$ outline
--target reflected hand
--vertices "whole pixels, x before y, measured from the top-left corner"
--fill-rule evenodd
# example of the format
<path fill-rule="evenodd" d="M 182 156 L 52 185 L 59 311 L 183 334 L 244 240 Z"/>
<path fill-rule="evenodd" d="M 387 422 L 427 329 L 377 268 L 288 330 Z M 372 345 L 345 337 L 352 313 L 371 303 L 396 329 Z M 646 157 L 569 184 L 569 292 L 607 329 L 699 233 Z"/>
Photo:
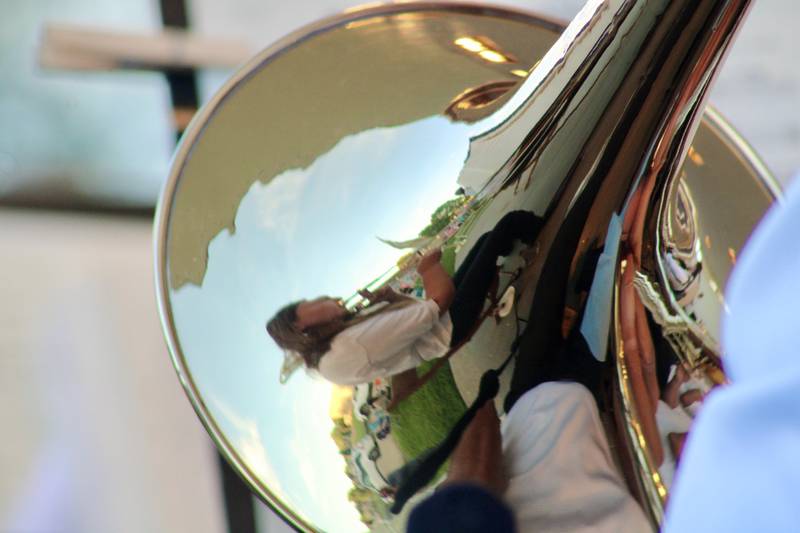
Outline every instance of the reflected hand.
<path fill-rule="evenodd" d="M 680 401 L 683 406 L 687 407 L 696 402 L 701 402 L 705 400 L 705 395 L 702 390 L 696 389 L 692 389 L 683 393 L 680 397 Z"/>
<path fill-rule="evenodd" d="M 450 483 L 473 483 L 494 492 L 497 496 L 502 496 L 508 487 L 509 479 L 504 467 L 502 451 L 502 439 L 499 419 L 496 412 L 493 400 L 489 400 L 476 414 L 473 420 L 465 431 L 451 457 L 447 479 L 439 486 L 444 486 Z"/>
<path fill-rule="evenodd" d="M 395 302 L 402 298 L 402 297 L 389 286 L 383 286 L 373 292 L 366 289 L 362 289 L 358 291 L 358 294 L 373 304 L 381 302 L 388 302 L 390 303 Z"/>
<path fill-rule="evenodd" d="M 680 390 L 681 385 L 689 379 L 689 375 L 681 364 L 677 364 L 675 374 L 671 380 L 665 386 L 661 396 L 662 400 L 673 409 L 678 406 Z"/>
<path fill-rule="evenodd" d="M 359 295 L 366 300 L 371 304 L 376 303 L 377 299 L 376 294 L 366 289 L 361 289 L 357 291 Z"/>
<path fill-rule="evenodd" d="M 441 248 L 436 248 L 423 256 L 420 261 L 417 267 L 417 272 L 422 274 L 434 265 L 439 264 L 442 254 Z"/>

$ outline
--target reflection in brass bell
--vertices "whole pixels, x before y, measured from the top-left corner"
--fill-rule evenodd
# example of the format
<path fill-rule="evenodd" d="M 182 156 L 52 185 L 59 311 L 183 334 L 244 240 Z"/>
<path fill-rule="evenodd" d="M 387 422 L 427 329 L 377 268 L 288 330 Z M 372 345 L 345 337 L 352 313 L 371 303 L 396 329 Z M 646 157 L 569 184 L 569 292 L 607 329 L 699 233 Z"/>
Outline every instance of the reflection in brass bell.
<path fill-rule="evenodd" d="M 518 323 L 541 301 L 541 272 L 556 268 L 564 272 L 564 329 L 580 328 L 599 359 L 607 359 L 614 386 L 604 406 L 610 437 L 633 493 L 655 525 L 660 523 L 682 431 L 665 432 L 662 413 L 682 413 L 688 427 L 704 393 L 724 382 L 718 332 L 725 283 L 737 251 L 778 190 L 755 157 L 717 113 L 703 109 L 708 88 L 745 13 L 748 1 L 615 1 L 590 1 L 566 30 L 535 15 L 478 5 L 403 3 L 351 11 L 299 31 L 254 58 L 228 82 L 196 117 L 179 147 L 158 211 L 156 265 L 159 303 L 168 344 L 182 384 L 216 444 L 257 495 L 302 531 L 402 530 L 406 513 L 395 518 L 386 511 L 392 499 L 390 473 L 443 437 L 474 395 L 482 371 L 499 365 L 515 337 Z M 495 303 L 502 302 L 425 386 L 399 402 L 398 382 L 389 376 L 353 387 L 337 386 L 297 371 L 303 361 L 278 349 L 264 332 L 264 322 L 286 303 L 325 294 L 341 297 L 349 310 L 360 304 L 357 289 L 391 285 L 413 294 L 421 288 L 413 276 L 414 248 L 443 244 L 442 264 L 459 265 L 479 236 L 510 210 L 532 210 L 546 221 L 535 243 L 501 266 Z M 438 207 L 451 206 L 441 226 L 426 232 Z M 442 412 L 420 408 L 419 394 L 433 400 Z M 600 255 L 601 261 L 586 282 L 584 264 Z M 499 398 L 509 389 L 505 373 Z M 684 407 L 681 397 L 697 398 Z"/>

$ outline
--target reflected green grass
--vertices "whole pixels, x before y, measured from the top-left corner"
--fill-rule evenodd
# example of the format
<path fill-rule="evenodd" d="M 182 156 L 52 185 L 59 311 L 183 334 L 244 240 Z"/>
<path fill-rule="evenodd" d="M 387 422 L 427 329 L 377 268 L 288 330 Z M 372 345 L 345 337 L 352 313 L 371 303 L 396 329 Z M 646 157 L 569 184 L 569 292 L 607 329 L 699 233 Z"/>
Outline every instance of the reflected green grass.
<path fill-rule="evenodd" d="M 410 460 L 441 441 L 466 410 L 466 406 L 456 386 L 449 363 L 446 363 L 428 383 L 394 408 L 391 414 L 392 433 L 406 459 Z M 452 240 L 442 248 L 441 263 L 447 273 L 452 276 L 455 272 L 456 254 L 456 243 Z M 418 375 L 422 375 L 430 369 L 434 362 L 426 362 L 417 368 Z M 447 462 L 442 468 L 447 468 Z"/>
<path fill-rule="evenodd" d="M 448 362 L 442 367 L 432 379 L 421 388 L 394 408 L 391 414 L 392 424 L 392 433 L 406 459 L 417 457 L 420 453 L 437 444 L 443 439 L 462 414 L 466 411 L 466 406 L 457 388 Z M 428 361 L 417 369 L 418 374 L 426 373 L 433 363 Z"/>
<path fill-rule="evenodd" d="M 367 433 L 366 425 L 359 419 L 355 415 L 353 412 L 352 421 L 352 442 L 355 443 L 359 442 Z"/>

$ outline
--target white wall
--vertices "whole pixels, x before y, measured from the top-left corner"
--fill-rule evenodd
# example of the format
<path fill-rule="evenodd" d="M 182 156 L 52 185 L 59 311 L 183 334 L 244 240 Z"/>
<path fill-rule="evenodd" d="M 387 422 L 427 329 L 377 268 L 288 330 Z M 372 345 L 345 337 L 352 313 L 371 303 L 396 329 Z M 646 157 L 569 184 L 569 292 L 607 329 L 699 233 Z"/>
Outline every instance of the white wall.
<path fill-rule="evenodd" d="M 0 426 L 3 436 L 0 451 L 0 531 L 77 533 L 172 532 L 218 533 L 225 530 L 216 459 L 212 445 L 179 386 L 167 354 L 156 312 L 152 277 L 151 223 L 145 220 L 0 209 Z"/>

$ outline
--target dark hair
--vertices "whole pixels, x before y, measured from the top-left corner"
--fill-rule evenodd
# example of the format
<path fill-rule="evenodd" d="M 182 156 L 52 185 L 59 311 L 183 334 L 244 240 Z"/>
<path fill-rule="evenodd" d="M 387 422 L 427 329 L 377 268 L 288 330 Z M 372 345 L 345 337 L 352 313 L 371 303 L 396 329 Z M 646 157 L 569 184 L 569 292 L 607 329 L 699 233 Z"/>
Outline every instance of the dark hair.
<path fill-rule="evenodd" d="M 345 327 L 343 321 L 337 320 L 337 327 L 332 328 L 330 324 L 325 324 L 318 326 L 312 326 L 302 330 L 296 327 L 297 315 L 297 307 L 302 301 L 292 303 L 280 309 L 266 324 L 266 330 L 280 348 L 297 353 L 302 357 L 306 365 L 311 368 L 317 368 L 321 356 L 330 349 L 330 343 L 334 336 Z"/>

